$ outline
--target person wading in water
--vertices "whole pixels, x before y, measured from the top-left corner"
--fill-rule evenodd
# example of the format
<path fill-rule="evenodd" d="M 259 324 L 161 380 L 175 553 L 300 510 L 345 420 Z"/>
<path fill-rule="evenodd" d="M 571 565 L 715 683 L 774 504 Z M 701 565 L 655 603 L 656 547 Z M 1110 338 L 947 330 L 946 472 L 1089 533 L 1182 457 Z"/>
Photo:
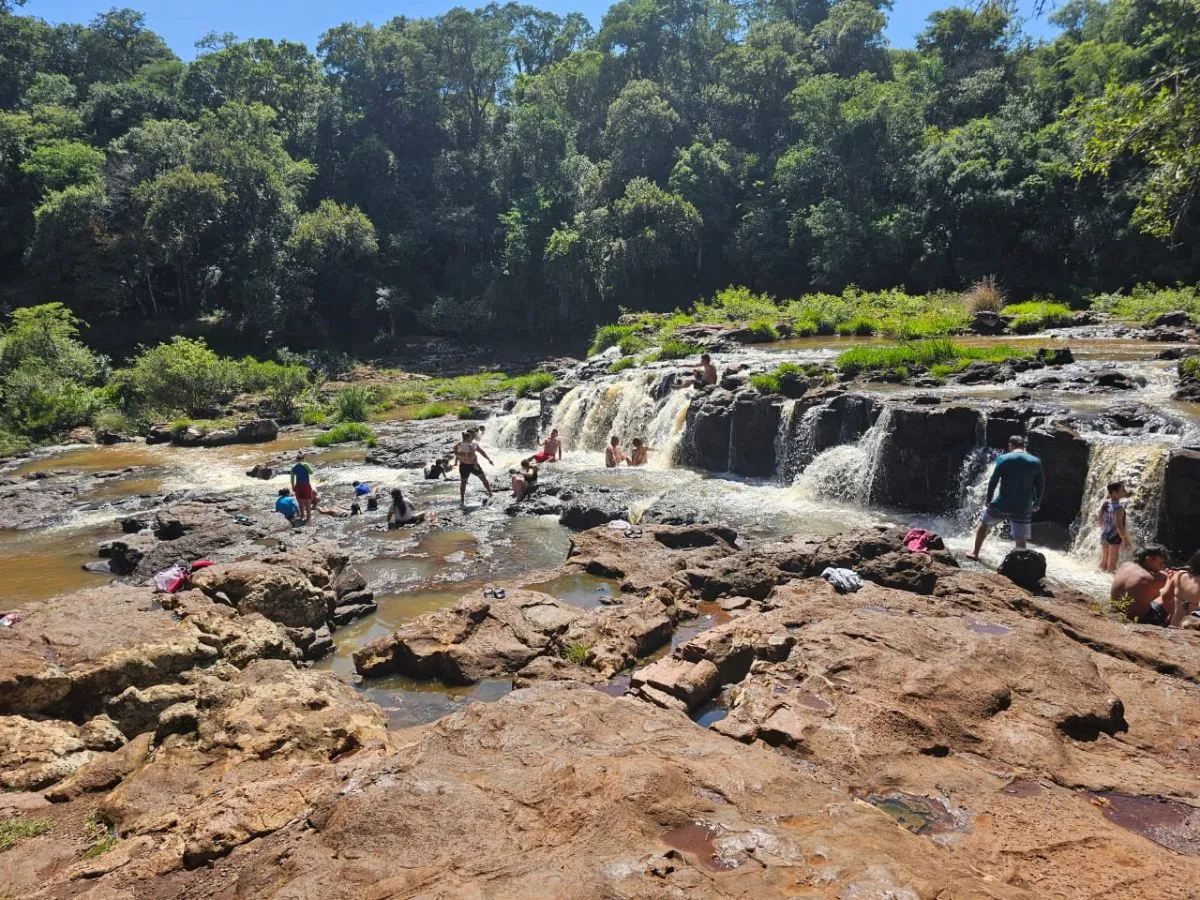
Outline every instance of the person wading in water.
<path fill-rule="evenodd" d="M 491 499 L 493 493 L 487 477 L 478 461 L 478 456 L 483 456 L 489 463 L 493 464 L 490 458 L 478 445 L 475 441 L 475 431 L 465 431 L 462 436 L 463 440 L 454 447 L 454 454 L 459 466 L 460 482 L 460 504 L 465 506 L 465 495 L 468 482 L 472 475 L 477 476 L 483 484 L 487 493 L 485 504 Z"/>
<path fill-rule="evenodd" d="M 976 531 L 973 552 L 966 554 L 967 559 L 977 560 L 984 541 L 990 529 L 1006 519 L 1010 524 L 1015 546 L 1019 549 L 1025 548 L 1031 535 L 1032 516 L 1040 507 L 1045 489 L 1044 473 L 1041 460 L 1025 451 L 1026 442 L 1022 435 L 1014 435 L 1008 440 L 1008 452 L 998 457 L 987 489 L 987 503 Z"/>

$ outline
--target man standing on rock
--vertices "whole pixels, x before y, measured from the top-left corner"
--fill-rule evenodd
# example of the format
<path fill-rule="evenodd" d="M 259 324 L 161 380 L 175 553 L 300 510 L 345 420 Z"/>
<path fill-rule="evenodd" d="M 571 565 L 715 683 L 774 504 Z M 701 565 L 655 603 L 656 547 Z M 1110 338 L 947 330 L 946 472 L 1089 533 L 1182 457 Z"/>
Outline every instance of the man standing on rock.
<path fill-rule="evenodd" d="M 967 554 L 968 559 L 977 560 L 984 541 L 991 529 L 1006 519 L 1010 524 L 1015 546 L 1024 550 L 1031 535 L 1032 516 L 1040 507 L 1045 489 L 1043 466 L 1039 458 L 1026 452 L 1026 442 L 1023 436 L 1015 435 L 1009 438 L 1008 452 L 998 457 L 987 488 L 987 503 L 976 531 L 973 551 Z"/>
<path fill-rule="evenodd" d="M 298 452 L 296 458 L 296 462 L 291 471 L 291 484 L 300 512 L 299 518 L 306 524 L 311 522 L 312 509 L 315 499 L 315 493 L 312 483 L 314 472 L 313 468 L 306 462 L 303 452 Z"/>

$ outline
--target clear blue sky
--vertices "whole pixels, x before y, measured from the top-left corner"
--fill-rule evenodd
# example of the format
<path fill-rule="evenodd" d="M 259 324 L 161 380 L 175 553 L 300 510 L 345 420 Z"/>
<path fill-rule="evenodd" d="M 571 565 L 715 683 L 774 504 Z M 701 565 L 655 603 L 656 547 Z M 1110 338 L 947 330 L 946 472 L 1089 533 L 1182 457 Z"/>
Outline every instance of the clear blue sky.
<path fill-rule="evenodd" d="M 386 2 L 382 0 L 343 0 L 335 4 L 318 0 L 30 0 L 23 12 L 55 22 L 87 22 L 98 12 L 114 6 L 129 6 L 145 13 L 148 26 L 163 36 L 175 52 L 187 60 L 195 56 L 194 43 L 209 32 L 232 32 L 240 38 L 260 37 L 285 38 L 301 41 L 314 48 L 321 33 L 334 25 L 346 21 L 382 23 L 398 15 L 417 17 L 436 15 L 458 4 L 472 9 L 487 2 L 454 2 L 450 0 L 409 0 L 405 2 Z M 915 34 L 923 30 L 928 13 L 954 4 L 946 0 L 895 0 L 887 33 L 894 47 L 912 47 Z M 535 0 L 530 4 L 557 13 L 581 11 L 597 26 L 609 4 L 608 0 Z M 1037 20 L 1028 15 L 1024 30 L 1035 37 L 1051 36 L 1054 30 L 1045 19 Z M 1019 0 L 1019 9 L 1027 11 L 1033 8 L 1033 0 Z M 970 5 L 971 0 L 960 0 L 959 5 Z"/>

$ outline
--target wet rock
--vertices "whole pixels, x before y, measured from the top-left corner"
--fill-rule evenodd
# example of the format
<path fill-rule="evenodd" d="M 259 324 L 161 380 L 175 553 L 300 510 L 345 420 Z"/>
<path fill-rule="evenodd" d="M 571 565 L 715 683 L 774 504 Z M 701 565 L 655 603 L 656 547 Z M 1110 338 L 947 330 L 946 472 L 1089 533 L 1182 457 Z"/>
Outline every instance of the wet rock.
<path fill-rule="evenodd" d="M 120 522 L 123 533 L 128 534 L 135 534 L 140 532 L 149 527 L 149 522 L 143 518 L 133 517 L 127 517 Z M 131 566 L 130 571 L 133 571 Z"/>
<path fill-rule="evenodd" d="M 1036 359 L 1043 364 L 1054 367 L 1062 366 L 1072 364 L 1075 360 L 1073 353 L 1069 347 L 1058 347 L 1056 348 L 1039 348 L 1036 353 Z"/>
<path fill-rule="evenodd" d="M 1170 451 L 1163 485 L 1161 519 L 1159 538 L 1173 553 L 1178 560 L 1185 560 L 1200 547 L 1200 449 L 1180 448 Z"/>
<path fill-rule="evenodd" d="M 775 452 L 775 441 L 780 419 L 779 403 L 750 390 L 736 393 L 731 411 L 730 440 L 727 450 L 729 471 L 742 475 L 762 477 L 774 474 L 776 465 Z"/>
<path fill-rule="evenodd" d="M 734 396 L 726 391 L 719 390 L 707 393 L 699 393 L 693 398 L 687 413 L 684 439 L 681 446 L 681 457 L 686 464 L 710 471 L 724 472 L 729 470 L 730 431 L 732 418 L 731 411 Z"/>
<path fill-rule="evenodd" d="M 973 333 L 986 336 L 994 336 L 1004 334 L 1007 330 L 1007 323 L 998 313 L 993 311 L 984 310 L 975 313 L 969 326 Z"/>
<path fill-rule="evenodd" d="M 1031 430 L 1027 436 L 1027 450 L 1042 461 L 1045 477 L 1046 488 L 1040 511 L 1034 515 L 1037 521 L 1049 521 L 1068 527 L 1073 523 L 1083 503 L 1090 449 L 1088 443 L 1074 430 L 1063 425 L 1051 424 Z"/>
<path fill-rule="evenodd" d="M 1033 593 L 1041 592 L 1041 583 L 1047 572 L 1046 559 L 1044 555 L 1037 551 L 1026 549 L 1014 549 L 1005 556 L 998 569 L 999 574 L 1008 578 L 1016 584 Z"/>
<path fill-rule="evenodd" d="M 1184 310 L 1177 310 L 1161 314 L 1154 319 L 1149 325 L 1153 328 L 1190 328 L 1193 324 L 1190 314 Z"/>
<path fill-rule="evenodd" d="M 582 484 L 563 485 L 559 487 L 539 484 L 538 491 L 532 499 L 531 511 L 538 509 L 552 497 L 558 500 L 560 524 L 572 530 L 581 531 L 601 526 L 611 521 L 629 519 L 633 503 L 632 494 L 624 489 Z"/>
<path fill-rule="evenodd" d="M 932 408 L 897 405 L 891 408 L 888 430 L 870 488 L 870 496 L 873 502 L 916 511 L 937 512 L 957 508 L 959 501 L 959 475 L 964 460 L 982 441 L 982 417 L 977 410 L 965 407 Z"/>
<path fill-rule="evenodd" d="M 343 627 L 358 619 L 366 616 L 376 611 L 377 605 L 374 601 L 367 603 L 340 605 L 334 611 L 331 617 L 333 624 L 337 627 Z"/>
<path fill-rule="evenodd" d="M 271 466 L 266 466 L 257 464 L 246 472 L 247 477 L 265 480 L 270 480 L 274 477 L 275 471 Z"/>
<path fill-rule="evenodd" d="M 599 577 L 620 579 L 623 591 L 644 593 L 681 570 L 725 557 L 734 549 L 737 536 L 731 529 L 719 526 L 685 526 L 649 525 L 643 527 L 642 537 L 628 538 L 622 531 L 599 527 L 573 536 L 567 560 L 571 567 Z"/>

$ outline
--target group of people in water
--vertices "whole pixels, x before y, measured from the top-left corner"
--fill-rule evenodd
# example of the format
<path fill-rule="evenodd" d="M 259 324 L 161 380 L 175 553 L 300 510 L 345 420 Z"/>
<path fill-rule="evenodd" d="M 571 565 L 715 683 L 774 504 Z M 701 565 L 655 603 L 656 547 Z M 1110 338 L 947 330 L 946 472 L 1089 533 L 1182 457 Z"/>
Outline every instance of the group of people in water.
<path fill-rule="evenodd" d="M 1121 549 L 1132 549 L 1126 502 L 1130 496 L 1124 482 L 1116 481 L 1106 485 L 1107 496 L 1095 511 L 1100 543 L 1100 569 L 1113 575 L 1110 591 L 1110 604 L 1129 620 L 1143 624 L 1175 627 L 1188 615 L 1200 609 L 1200 551 L 1195 552 L 1184 569 L 1169 569 L 1167 549 L 1151 543 L 1137 551 L 1131 560 L 1119 565 Z M 1025 549 L 1031 536 L 1032 517 L 1040 508 L 1045 492 L 1045 478 L 1041 460 L 1027 451 L 1025 437 L 1017 435 L 1010 438 L 1006 452 L 997 458 L 987 489 L 985 506 L 980 515 L 972 551 L 966 554 L 968 559 L 977 560 L 983 544 L 992 528 L 1007 520 L 1016 548 Z"/>

